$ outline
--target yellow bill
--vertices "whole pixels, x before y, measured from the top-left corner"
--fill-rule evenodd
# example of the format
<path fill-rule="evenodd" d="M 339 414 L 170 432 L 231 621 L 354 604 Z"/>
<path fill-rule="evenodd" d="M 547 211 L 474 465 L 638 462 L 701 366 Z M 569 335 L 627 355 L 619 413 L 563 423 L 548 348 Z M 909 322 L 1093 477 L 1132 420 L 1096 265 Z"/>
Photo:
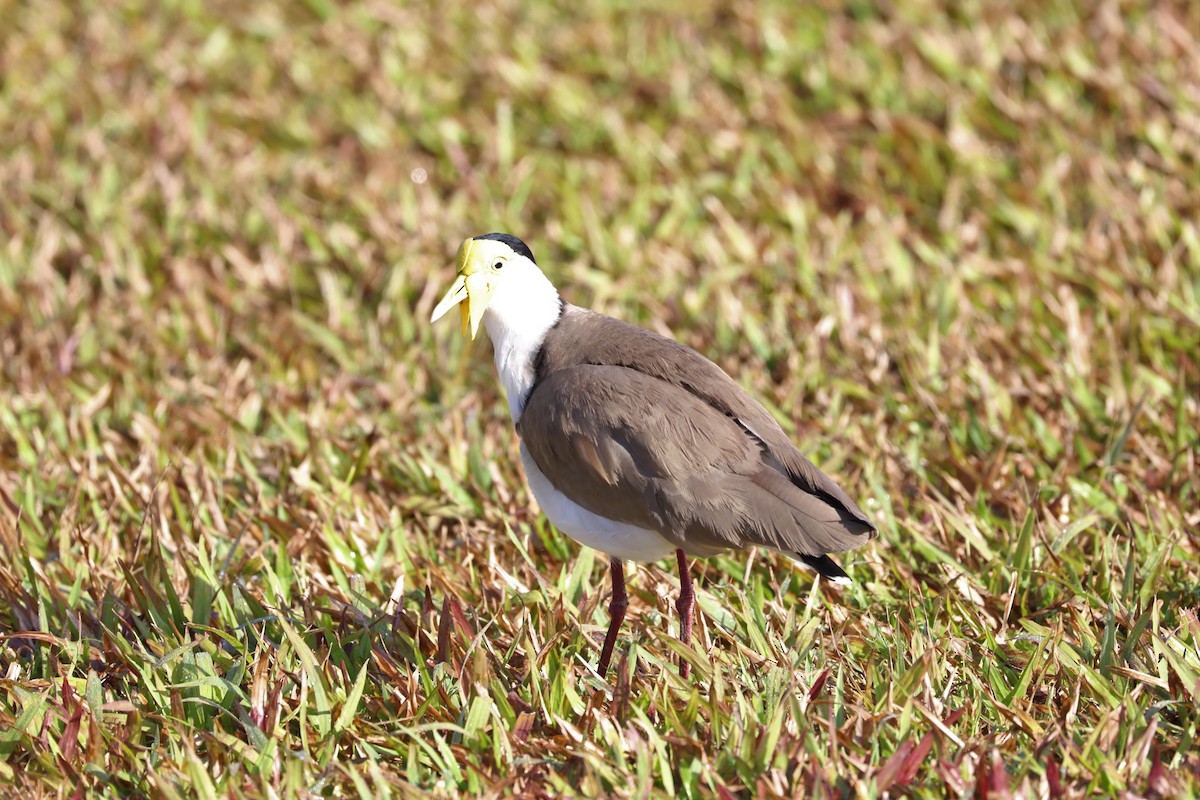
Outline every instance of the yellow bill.
<path fill-rule="evenodd" d="M 464 336 L 469 334 L 471 339 L 475 339 L 493 290 L 492 282 L 486 271 L 481 271 L 471 256 L 473 240 L 469 239 L 461 245 L 458 254 L 458 273 L 453 284 L 436 306 L 431 316 L 431 322 L 435 322 L 455 306 L 460 304 L 462 331 Z"/>
<path fill-rule="evenodd" d="M 469 298 L 466 286 L 466 277 L 459 274 L 450 288 L 437 305 L 431 316 L 431 323 L 435 322 L 447 313 L 454 306 L 461 304 L 462 320 L 462 331 L 465 336 L 468 330 Z"/>

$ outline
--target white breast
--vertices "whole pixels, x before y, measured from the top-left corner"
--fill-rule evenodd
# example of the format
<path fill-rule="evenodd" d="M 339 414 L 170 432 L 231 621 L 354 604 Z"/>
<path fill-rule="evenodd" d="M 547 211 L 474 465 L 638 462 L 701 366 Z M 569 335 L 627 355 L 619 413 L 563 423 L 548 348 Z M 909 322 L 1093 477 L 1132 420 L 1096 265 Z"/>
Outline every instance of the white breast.
<path fill-rule="evenodd" d="M 619 522 L 594 514 L 573 501 L 555 487 L 538 467 L 522 442 L 520 449 L 520 456 L 530 488 L 546 516 L 558 529 L 580 543 L 622 560 L 645 562 L 663 559 L 675 550 L 674 546 L 654 531 Z"/>

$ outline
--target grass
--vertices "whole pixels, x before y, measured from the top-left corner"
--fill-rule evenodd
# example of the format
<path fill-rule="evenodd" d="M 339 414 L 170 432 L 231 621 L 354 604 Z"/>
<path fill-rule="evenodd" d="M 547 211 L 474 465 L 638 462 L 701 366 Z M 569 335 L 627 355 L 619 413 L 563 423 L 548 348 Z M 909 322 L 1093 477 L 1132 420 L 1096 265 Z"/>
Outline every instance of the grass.
<path fill-rule="evenodd" d="M 1200 11 L 1186 2 L 837 3 L 440 3 L 0 2 L 0 609 L 0 782 L 27 796 L 217 797 L 556 796 L 1196 796 L 1200 791 L 1200 60 Z M 673 335 L 714 358 L 770 406 L 804 451 L 859 499 L 880 525 L 880 542 L 845 559 L 857 585 L 837 593 L 767 553 L 719 557 L 696 564 L 701 611 L 695 648 L 675 643 L 670 563 L 636 570 L 618 667 L 605 681 L 592 672 L 607 617 L 607 564 L 547 526 L 525 489 L 487 346 L 427 322 L 461 238 L 492 229 L 522 235 L 568 298 Z M 696 679 L 681 682 L 671 662 L 691 661 Z"/>

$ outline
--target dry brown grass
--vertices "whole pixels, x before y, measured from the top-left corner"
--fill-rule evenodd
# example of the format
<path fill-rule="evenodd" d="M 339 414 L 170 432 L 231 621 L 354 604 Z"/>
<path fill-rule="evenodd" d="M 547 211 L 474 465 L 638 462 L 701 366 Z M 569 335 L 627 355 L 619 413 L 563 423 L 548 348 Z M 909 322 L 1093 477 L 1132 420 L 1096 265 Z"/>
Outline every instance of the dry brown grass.
<path fill-rule="evenodd" d="M 1200 12 L 1188 3 L 816 4 L 717 2 L 703 7 L 492 3 L 96 4 L 0 2 L 0 413 L 0 779 L 30 796 L 380 796 L 411 793 L 660 796 L 1196 795 L 1200 681 L 1200 432 Z M 546 526 L 526 492 L 486 348 L 426 324 L 460 238 L 494 228 L 522 235 L 568 298 L 669 333 L 710 355 L 770 405 L 804 450 L 862 501 L 882 528 L 880 544 L 851 558 L 856 588 L 833 594 L 769 556 L 714 558 L 700 565 L 699 645 L 683 652 L 669 634 L 675 578 L 657 566 L 637 571 L 619 671 L 606 682 L 591 673 L 605 619 L 605 563 Z M 668 665 L 682 654 L 697 677 L 682 683 Z"/>

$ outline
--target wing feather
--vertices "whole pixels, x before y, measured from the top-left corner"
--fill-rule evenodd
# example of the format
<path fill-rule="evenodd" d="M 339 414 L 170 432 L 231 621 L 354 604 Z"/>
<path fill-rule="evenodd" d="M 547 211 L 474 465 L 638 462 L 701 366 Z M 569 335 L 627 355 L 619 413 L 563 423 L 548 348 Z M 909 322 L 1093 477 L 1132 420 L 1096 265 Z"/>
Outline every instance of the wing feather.
<path fill-rule="evenodd" d="M 569 305 L 560 319 L 558 335 L 547 340 L 538 359 L 538 378 L 542 379 L 560 369 L 584 365 L 620 366 L 676 387 L 702 402 L 715 412 L 729 417 L 759 444 L 765 455 L 765 460 L 784 473 L 799 489 L 841 509 L 846 518 L 857 521 L 856 529 L 868 529 L 867 538 L 874 537 L 874 525 L 854 501 L 831 479 L 801 454 L 775 419 L 716 364 L 694 350 L 673 340 L 623 321 Z"/>
<path fill-rule="evenodd" d="M 695 555 L 707 555 L 724 549 L 761 545 L 788 552 L 815 555 L 848 549 L 862 543 L 874 529 L 824 493 L 811 493 L 795 483 L 790 471 L 759 432 L 765 425 L 756 419 L 752 428 L 686 387 L 624 366 L 583 364 L 557 369 L 542 377 L 529 396 L 517 429 L 531 457 L 555 487 L 595 514 L 655 530 L 677 546 Z"/>

